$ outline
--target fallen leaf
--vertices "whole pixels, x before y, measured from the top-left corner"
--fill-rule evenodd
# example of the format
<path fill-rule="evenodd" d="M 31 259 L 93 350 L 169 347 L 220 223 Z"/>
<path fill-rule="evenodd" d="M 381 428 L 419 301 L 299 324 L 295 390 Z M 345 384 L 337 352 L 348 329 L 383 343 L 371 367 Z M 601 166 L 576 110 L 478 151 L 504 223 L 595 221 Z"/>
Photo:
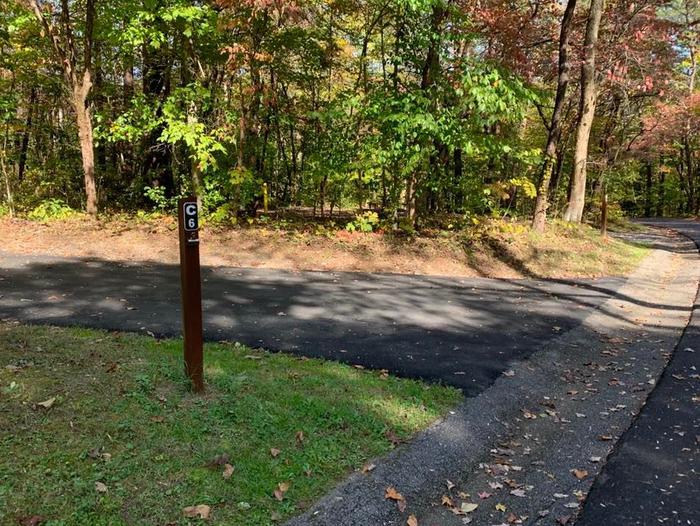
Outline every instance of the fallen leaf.
<path fill-rule="evenodd" d="M 574 475 L 578 480 L 582 480 L 586 478 L 588 476 L 588 472 L 585 470 L 573 469 L 572 472 Z"/>
<path fill-rule="evenodd" d="M 166 419 L 162 416 L 153 416 L 155 417 L 151 417 L 151 421 L 155 423 L 163 423 L 165 420 Z"/>
<path fill-rule="evenodd" d="M 278 457 L 280 455 L 281 451 L 280 449 L 275 448 L 271 448 L 270 451 L 271 456 L 274 458 Z"/>
<path fill-rule="evenodd" d="M 602 435 L 598 438 L 603 441 L 611 441 L 613 440 L 613 436 L 609 435 Z"/>
<path fill-rule="evenodd" d="M 51 408 L 54 404 L 56 400 L 56 396 L 42 402 L 37 403 L 36 405 L 43 408 L 47 409 Z"/>
<path fill-rule="evenodd" d="M 460 507 L 460 511 L 466 513 L 470 513 L 474 511 L 478 508 L 479 505 L 475 503 L 463 502 Z"/>
<path fill-rule="evenodd" d="M 108 488 L 104 483 L 100 482 L 95 482 L 95 490 L 99 493 L 106 493 L 108 492 Z"/>
<path fill-rule="evenodd" d="M 396 506 L 400 513 L 404 513 L 406 509 L 407 505 L 405 500 L 399 500 L 401 501 L 396 501 Z"/>
<path fill-rule="evenodd" d="M 295 436 L 297 447 L 302 447 L 305 440 L 305 436 L 303 431 L 298 431 Z"/>
<path fill-rule="evenodd" d="M 503 485 L 501 483 L 497 482 L 489 482 L 489 487 L 494 490 L 501 489 L 503 488 Z"/>
<path fill-rule="evenodd" d="M 277 488 L 274 490 L 273 494 L 275 498 L 279 501 L 281 501 L 284 499 L 285 495 L 289 488 L 289 483 L 285 482 L 283 482 L 278 484 Z"/>
<path fill-rule="evenodd" d="M 449 480 L 446 480 L 446 483 L 448 491 L 454 488 L 455 486 L 455 484 Z"/>
<path fill-rule="evenodd" d="M 385 499 L 390 500 L 399 501 L 403 501 L 404 499 L 403 495 L 396 490 L 393 486 L 390 486 L 386 488 L 385 493 Z"/>
<path fill-rule="evenodd" d="M 199 505 L 187 507 L 183 509 L 183 516 L 187 518 L 199 518 L 205 520 L 209 518 L 211 511 L 210 506 L 201 504 Z"/>
<path fill-rule="evenodd" d="M 389 430 L 385 432 L 384 436 L 395 446 L 399 445 L 402 442 L 400 438 L 396 434 L 393 430 Z"/>
<path fill-rule="evenodd" d="M 230 479 L 234 472 L 234 468 L 233 465 L 227 463 L 224 467 L 224 470 L 222 474 L 223 478 L 227 480 Z"/>
<path fill-rule="evenodd" d="M 520 489 L 515 489 L 510 491 L 510 494 L 514 496 L 524 498 L 526 495 L 524 490 Z"/>
<path fill-rule="evenodd" d="M 495 505 L 495 508 L 497 511 L 506 512 L 506 507 L 503 503 L 499 503 Z"/>
<path fill-rule="evenodd" d="M 365 463 L 362 468 L 362 473 L 366 473 L 365 474 L 369 473 L 375 469 L 376 467 L 376 465 L 372 463 Z"/>
<path fill-rule="evenodd" d="M 571 518 L 571 516 L 562 516 L 557 518 L 557 522 L 562 526 L 564 526 L 568 524 Z"/>
<path fill-rule="evenodd" d="M 598 456 L 593 456 L 589 458 L 589 461 L 593 463 L 597 463 L 601 461 L 602 459 L 602 457 Z"/>
<path fill-rule="evenodd" d="M 229 463 L 230 459 L 229 455 L 225 453 L 224 454 L 218 455 L 213 458 L 210 464 L 212 466 L 224 466 Z"/>
<path fill-rule="evenodd" d="M 419 525 L 418 520 L 415 515 L 410 515 L 407 521 L 407 526 L 417 526 Z"/>
<path fill-rule="evenodd" d="M 507 377 L 511 377 L 515 376 L 515 371 L 511 370 L 509 370 L 502 373 Z"/>
<path fill-rule="evenodd" d="M 478 494 L 479 498 L 483 499 L 487 499 L 491 497 L 492 495 L 491 493 L 485 492 L 479 492 Z"/>
<path fill-rule="evenodd" d="M 451 508 L 452 506 L 453 508 L 454 504 L 452 500 L 449 496 L 445 495 L 443 495 L 441 501 L 441 505 L 443 505 Z"/>
<path fill-rule="evenodd" d="M 506 520 L 507 523 L 511 524 L 515 523 L 518 519 L 518 518 L 515 514 L 511 512 L 507 517 Z"/>
<path fill-rule="evenodd" d="M 24 518 L 20 518 L 19 523 L 22 526 L 37 526 L 44 522 L 46 518 L 39 515 L 32 515 Z"/>

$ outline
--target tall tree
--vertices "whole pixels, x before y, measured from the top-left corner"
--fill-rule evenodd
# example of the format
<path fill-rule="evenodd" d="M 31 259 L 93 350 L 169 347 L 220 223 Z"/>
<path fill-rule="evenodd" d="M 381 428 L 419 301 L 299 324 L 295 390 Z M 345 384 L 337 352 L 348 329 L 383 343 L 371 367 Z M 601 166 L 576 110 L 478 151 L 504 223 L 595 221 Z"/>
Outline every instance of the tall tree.
<path fill-rule="evenodd" d="M 75 113 L 82 160 L 86 201 L 86 209 L 89 214 L 95 216 L 98 208 L 98 200 L 95 177 L 94 143 L 92 118 L 88 100 L 93 84 L 92 66 L 93 58 L 95 10 L 94 0 L 86 0 L 83 25 L 80 32 L 76 32 L 70 9 L 69 0 L 61 0 L 61 9 L 60 16 L 57 21 L 53 15 L 51 6 L 45 5 L 38 0 L 21 0 L 42 25 L 44 35 L 50 39 L 54 51 L 62 67 L 64 79 L 70 94 L 70 101 Z M 83 58 L 81 67 L 76 44 L 76 35 L 82 34 Z"/>
<path fill-rule="evenodd" d="M 553 171 L 555 167 L 557 149 L 562 131 L 562 115 L 568 86 L 570 78 L 569 43 L 577 0 L 569 0 L 567 4 L 562 18 L 559 41 L 559 56 L 556 97 L 548 130 L 547 143 L 545 149 L 544 160 L 538 188 L 532 226 L 534 230 L 540 232 L 544 231 L 547 211 L 549 204 L 548 194 Z"/>
<path fill-rule="evenodd" d="M 595 114 L 597 97 L 596 86 L 596 50 L 600 25 L 605 2 L 601 0 L 592 0 L 589 11 L 584 44 L 584 61 L 581 68 L 581 95 L 574 153 L 574 161 L 571 184 L 571 192 L 567 208 L 564 214 L 564 220 L 571 222 L 581 222 L 585 200 L 588 152 L 591 131 Z"/>

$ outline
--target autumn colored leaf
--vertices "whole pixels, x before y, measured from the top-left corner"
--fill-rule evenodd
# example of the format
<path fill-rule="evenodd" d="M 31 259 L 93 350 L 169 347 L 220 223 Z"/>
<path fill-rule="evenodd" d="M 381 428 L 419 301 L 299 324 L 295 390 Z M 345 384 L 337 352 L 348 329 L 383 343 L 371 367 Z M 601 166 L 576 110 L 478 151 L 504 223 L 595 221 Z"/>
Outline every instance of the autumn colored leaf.
<path fill-rule="evenodd" d="M 366 473 L 365 474 L 369 473 L 375 469 L 376 467 L 376 465 L 372 463 L 365 463 L 362 468 L 362 473 Z"/>
<path fill-rule="evenodd" d="M 19 521 L 20 526 L 38 526 L 46 521 L 45 517 L 38 515 L 32 515 L 24 518 L 20 518 Z"/>
<path fill-rule="evenodd" d="M 575 477 L 579 480 L 583 480 L 584 479 L 588 476 L 588 472 L 585 470 L 573 469 L 572 472 Z"/>
<path fill-rule="evenodd" d="M 418 526 L 419 524 L 418 520 L 415 515 L 410 515 L 407 520 L 407 526 Z"/>
<path fill-rule="evenodd" d="M 507 508 L 506 508 L 505 504 L 501 503 L 497 503 L 495 506 L 495 510 L 502 512 L 506 512 Z"/>
<path fill-rule="evenodd" d="M 452 500 L 449 496 L 445 495 L 443 495 L 441 499 L 441 505 L 443 505 L 449 507 L 453 507 L 454 505 L 453 501 Z"/>
<path fill-rule="evenodd" d="M 211 508 L 207 505 L 201 504 L 199 505 L 187 507 L 182 510 L 184 517 L 189 518 L 197 518 L 205 520 L 209 518 L 211 513 Z"/>
<path fill-rule="evenodd" d="M 405 500 L 402 494 L 397 491 L 393 486 L 390 486 L 386 488 L 385 493 L 385 499 L 388 500 L 399 501 L 403 501 Z"/>
<path fill-rule="evenodd" d="M 282 501 L 285 497 L 286 494 L 289 489 L 289 483 L 285 482 L 283 482 L 278 484 L 277 488 L 274 490 L 273 494 L 275 498 L 279 501 Z"/>

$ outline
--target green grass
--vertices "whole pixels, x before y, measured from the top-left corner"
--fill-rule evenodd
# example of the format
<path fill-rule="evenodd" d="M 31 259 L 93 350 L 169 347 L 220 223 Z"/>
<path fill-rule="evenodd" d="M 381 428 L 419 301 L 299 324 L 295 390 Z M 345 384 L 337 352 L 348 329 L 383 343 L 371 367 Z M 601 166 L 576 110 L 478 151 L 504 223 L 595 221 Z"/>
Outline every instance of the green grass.
<path fill-rule="evenodd" d="M 212 506 L 211 524 L 250 525 L 272 524 L 302 511 L 348 473 L 393 447 L 385 435 L 389 430 L 405 440 L 434 421 L 462 398 L 457 390 L 396 378 L 335 363 L 262 352 L 231 344 L 207 344 L 205 351 L 207 393 L 201 397 L 189 394 L 181 367 L 181 341 L 159 341 L 143 336 L 87 330 L 0 324 L 0 524 L 16 524 L 22 517 L 41 515 L 49 525 L 191 524 L 199 519 L 184 519 L 182 508 L 202 504 Z M 210 464 L 217 455 L 227 455 L 236 471 L 229 480 L 222 478 L 223 466 Z M 281 503 L 272 496 L 277 484 L 289 483 L 289 489 Z M 48 410 L 35 405 L 53 397 L 57 400 Z M 106 484 L 108 493 L 96 492 L 95 482 Z M 272 447 L 282 451 L 275 459 L 269 451 Z"/>

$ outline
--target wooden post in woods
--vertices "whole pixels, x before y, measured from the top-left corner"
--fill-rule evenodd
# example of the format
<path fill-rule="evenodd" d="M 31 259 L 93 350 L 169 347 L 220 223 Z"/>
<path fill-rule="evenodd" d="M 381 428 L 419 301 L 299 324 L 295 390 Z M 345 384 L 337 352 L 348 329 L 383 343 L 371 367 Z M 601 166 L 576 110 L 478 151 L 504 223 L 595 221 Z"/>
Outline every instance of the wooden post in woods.
<path fill-rule="evenodd" d="M 190 380 L 193 391 L 199 393 L 204 390 L 203 371 L 203 332 L 199 243 L 198 207 L 196 198 L 185 198 L 179 200 L 178 205 L 180 252 L 180 264 L 183 328 L 185 372 Z"/>

